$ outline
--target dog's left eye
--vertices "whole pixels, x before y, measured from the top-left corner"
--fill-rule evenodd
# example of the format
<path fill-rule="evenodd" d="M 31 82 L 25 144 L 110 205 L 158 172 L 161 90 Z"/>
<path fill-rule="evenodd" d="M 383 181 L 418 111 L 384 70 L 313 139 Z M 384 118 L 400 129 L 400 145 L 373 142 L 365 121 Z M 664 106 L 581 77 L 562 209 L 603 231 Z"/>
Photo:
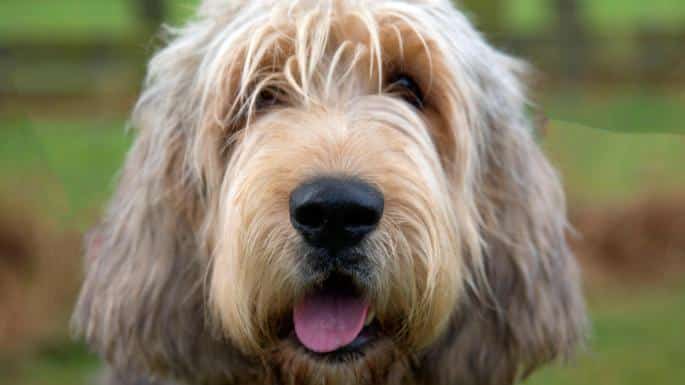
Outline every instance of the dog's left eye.
<path fill-rule="evenodd" d="M 258 111 L 270 108 L 281 105 L 285 103 L 286 95 L 285 91 L 278 88 L 272 87 L 264 87 L 259 93 L 256 98 L 255 106 Z"/>
<path fill-rule="evenodd" d="M 415 80 L 407 74 L 400 74 L 392 77 L 387 83 L 386 93 L 387 92 L 394 94 L 400 97 L 413 106 L 418 109 L 423 109 L 424 105 L 424 95 L 421 89 Z"/>

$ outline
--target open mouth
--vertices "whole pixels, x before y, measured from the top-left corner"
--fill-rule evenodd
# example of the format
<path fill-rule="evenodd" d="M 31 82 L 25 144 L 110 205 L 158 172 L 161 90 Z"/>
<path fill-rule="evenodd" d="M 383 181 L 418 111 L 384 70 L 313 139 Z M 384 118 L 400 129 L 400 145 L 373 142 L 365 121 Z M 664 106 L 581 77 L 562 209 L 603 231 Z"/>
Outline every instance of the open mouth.
<path fill-rule="evenodd" d="M 297 302 L 293 310 L 293 321 L 296 340 L 314 357 L 338 360 L 356 356 L 363 355 L 364 349 L 371 345 L 378 336 L 379 328 L 369 302 L 349 279 L 335 277 L 327 279 L 324 284 L 308 293 Z"/>

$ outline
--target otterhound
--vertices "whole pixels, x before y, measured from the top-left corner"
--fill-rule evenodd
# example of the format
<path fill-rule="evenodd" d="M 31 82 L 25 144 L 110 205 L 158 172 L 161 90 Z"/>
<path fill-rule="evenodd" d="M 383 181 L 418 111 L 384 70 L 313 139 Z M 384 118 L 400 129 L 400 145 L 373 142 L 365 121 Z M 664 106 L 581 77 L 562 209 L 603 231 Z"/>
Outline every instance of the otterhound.
<path fill-rule="evenodd" d="M 515 383 L 545 362 L 567 356 L 583 337 L 585 317 L 577 266 L 565 240 L 565 204 L 560 182 L 534 140 L 520 77 L 526 66 L 490 47 L 448 0 L 205 0 L 193 22 L 173 33 L 170 43 L 151 60 L 147 82 L 132 120 L 139 133 L 122 172 L 120 184 L 106 216 L 89 241 L 87 275 L 76 310 L 75 326 L 108 363 L 110 384 L 305 385 L 419 384 L 430 385 L 502 385 Z"/>

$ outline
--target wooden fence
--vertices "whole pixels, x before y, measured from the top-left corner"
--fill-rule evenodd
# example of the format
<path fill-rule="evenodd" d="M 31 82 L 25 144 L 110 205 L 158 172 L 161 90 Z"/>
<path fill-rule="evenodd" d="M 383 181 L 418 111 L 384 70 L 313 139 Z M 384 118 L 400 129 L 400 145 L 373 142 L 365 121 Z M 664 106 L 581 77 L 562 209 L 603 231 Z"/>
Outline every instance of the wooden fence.
<path fill-rule="evenodd" d="M 94 94 L 115 96 L 136 93 L 143 75 L 146 60 L 154 50 L 155 43 L 142 41 L 108 40 L 74 42 L 50 42 L 32 41 L 0 42 L 0 98 L 9 97 L 77 95 L 90 95 Z M 493 37 L 495 44 L 507 51 L 530 61 L 551 82 L 631 83 L 647 82 L 661 84 L 685 83 L 685 30 L 678 33 L 658 31 L 643 31 L 632 35 L 610 36 L 595 36 L 585 39 L 582 45 L 571 49 L 555 35 Z"/>

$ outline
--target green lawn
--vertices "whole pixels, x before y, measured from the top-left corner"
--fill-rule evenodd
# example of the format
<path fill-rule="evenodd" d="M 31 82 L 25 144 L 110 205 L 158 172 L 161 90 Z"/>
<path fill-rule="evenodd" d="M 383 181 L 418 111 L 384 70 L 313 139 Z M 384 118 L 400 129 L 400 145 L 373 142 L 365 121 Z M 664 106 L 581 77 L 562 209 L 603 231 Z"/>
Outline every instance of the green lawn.
<path fill-rule="evenodd" d="M 136 16 L 135 0 L 111 0 L 101 1 L 79 0 L 3 0 L 0 4 L 0 42 L 3 38 L 40 39 L 84 39 L 100 37 L 126 38 L 141 32 Z M 169 2 L 170 22 L 178 23 L 190 16 L 198 0 L 173 0 Z"/>
<path fill-rule="evenodd" d="M 637 194 L 660 193 L 676 190 L 685 191 L 685 173 L 681 172 L 685 161 L 685 93 L 673 92 L 657 93 L 652 90 L 624 88 L 610 91 L 572 92 L 555 93 L 543 98 L 541 104 L 549 121 L 543 143 L 551 159 L 560 170 L 572 200 L 596 204 L 606 201 L 628 198 Z"/>
<path fill-rule="evenodd" d="M 51 219 L 57 219 L 63 225 L 75 224 L 81 226 L 98 210 L 112 190 L 116 173 L 131 141 L 131 136 L 125 133 L 125 120 L 99 120 L 51 121 L 18 119 L 0 120 L 0 174 L 3 178 L 0 184 L 0 196 L 10 201 L 17 201 L 35 208 L 35 212 L 50 213 Z"/>
<path fill-rule="evenodd" d="M 685 3 L 680 0 L 655 0 L 648 3 L 642 0 L 598 0 L 594 1 L 580 1 L 584 7 L 582 15 L 590 27 L 596 30 L 608 33 L 627 32 L 646 26 L 657 26 L 662 28 L 682 30 L 685 19 Z M 555 20 L 552 6 L 553 0 L 503 0 L 502 3 L 506 5 L 506 22 L 516 30 L 520 30 L 532 32 L 548 25 Z"/>
<path fill-rule="evenodd" d="M 21 361 L 11 360 L 0 361 L 0 382 L 4 385 L 94 385 L 101 364 L 96 356 L 90 355 L 83 345 L 69 341 L 51 342 L 30 355 Z"/>
<path fill-rule="evenodd" d="M 67 37 L 78 35 L 92 36 L 105 35 L 119 35 L 132 28 L 133 22 L 130 10 L 125 1 L 95 1 L 73 0 L 48 1 L 40 0 L 5 0 L 0 3 L 0 36 L 29 38 L 36 37 L 49 37 L 57 34 Z"/>
<path fill-rule="evenodd" d="M 134 16 L 133 0 L 116 0 L 100 1 L 78 0 L 3 0 L 0 4 L 0 37 L 37 37 L 41 38 L 57 36 L 64 38 L 80 38 L 91 36 L 126 36 L 137 33 L 137 26 Z M 599 1 L 582 1 L 585 6 L 584 15 L 589 25 L 595 29 L 606 32 L 627 32 L 639 27 L 651 25 L 673 29 L 681 29 L 685 20 L 685 3 L 680 0 L 654 0 L 647 5 L 643 0 L 603 0 Z M 535 31 L 549 24 L 554 18 L 550 6 L 552 0 L 502 0 L 505 22 L 516 30 Z M 199 0 L 170 0 L 170 18 L 173 23 L 177 23 L 189 16 Z"/>
<path fill-rule="evenodd" d="M 591 306 L 593 329 L 587 352 L 579 356 L 577 361 L 566 367 L 550 367 L 533 376 L 526 385 L 680 385 L 685 377 L 685 290 L 681 289 L 673 292 L 624 293 L 625 298 L 611 301 L 604 299 L 599 300 Z"/>

